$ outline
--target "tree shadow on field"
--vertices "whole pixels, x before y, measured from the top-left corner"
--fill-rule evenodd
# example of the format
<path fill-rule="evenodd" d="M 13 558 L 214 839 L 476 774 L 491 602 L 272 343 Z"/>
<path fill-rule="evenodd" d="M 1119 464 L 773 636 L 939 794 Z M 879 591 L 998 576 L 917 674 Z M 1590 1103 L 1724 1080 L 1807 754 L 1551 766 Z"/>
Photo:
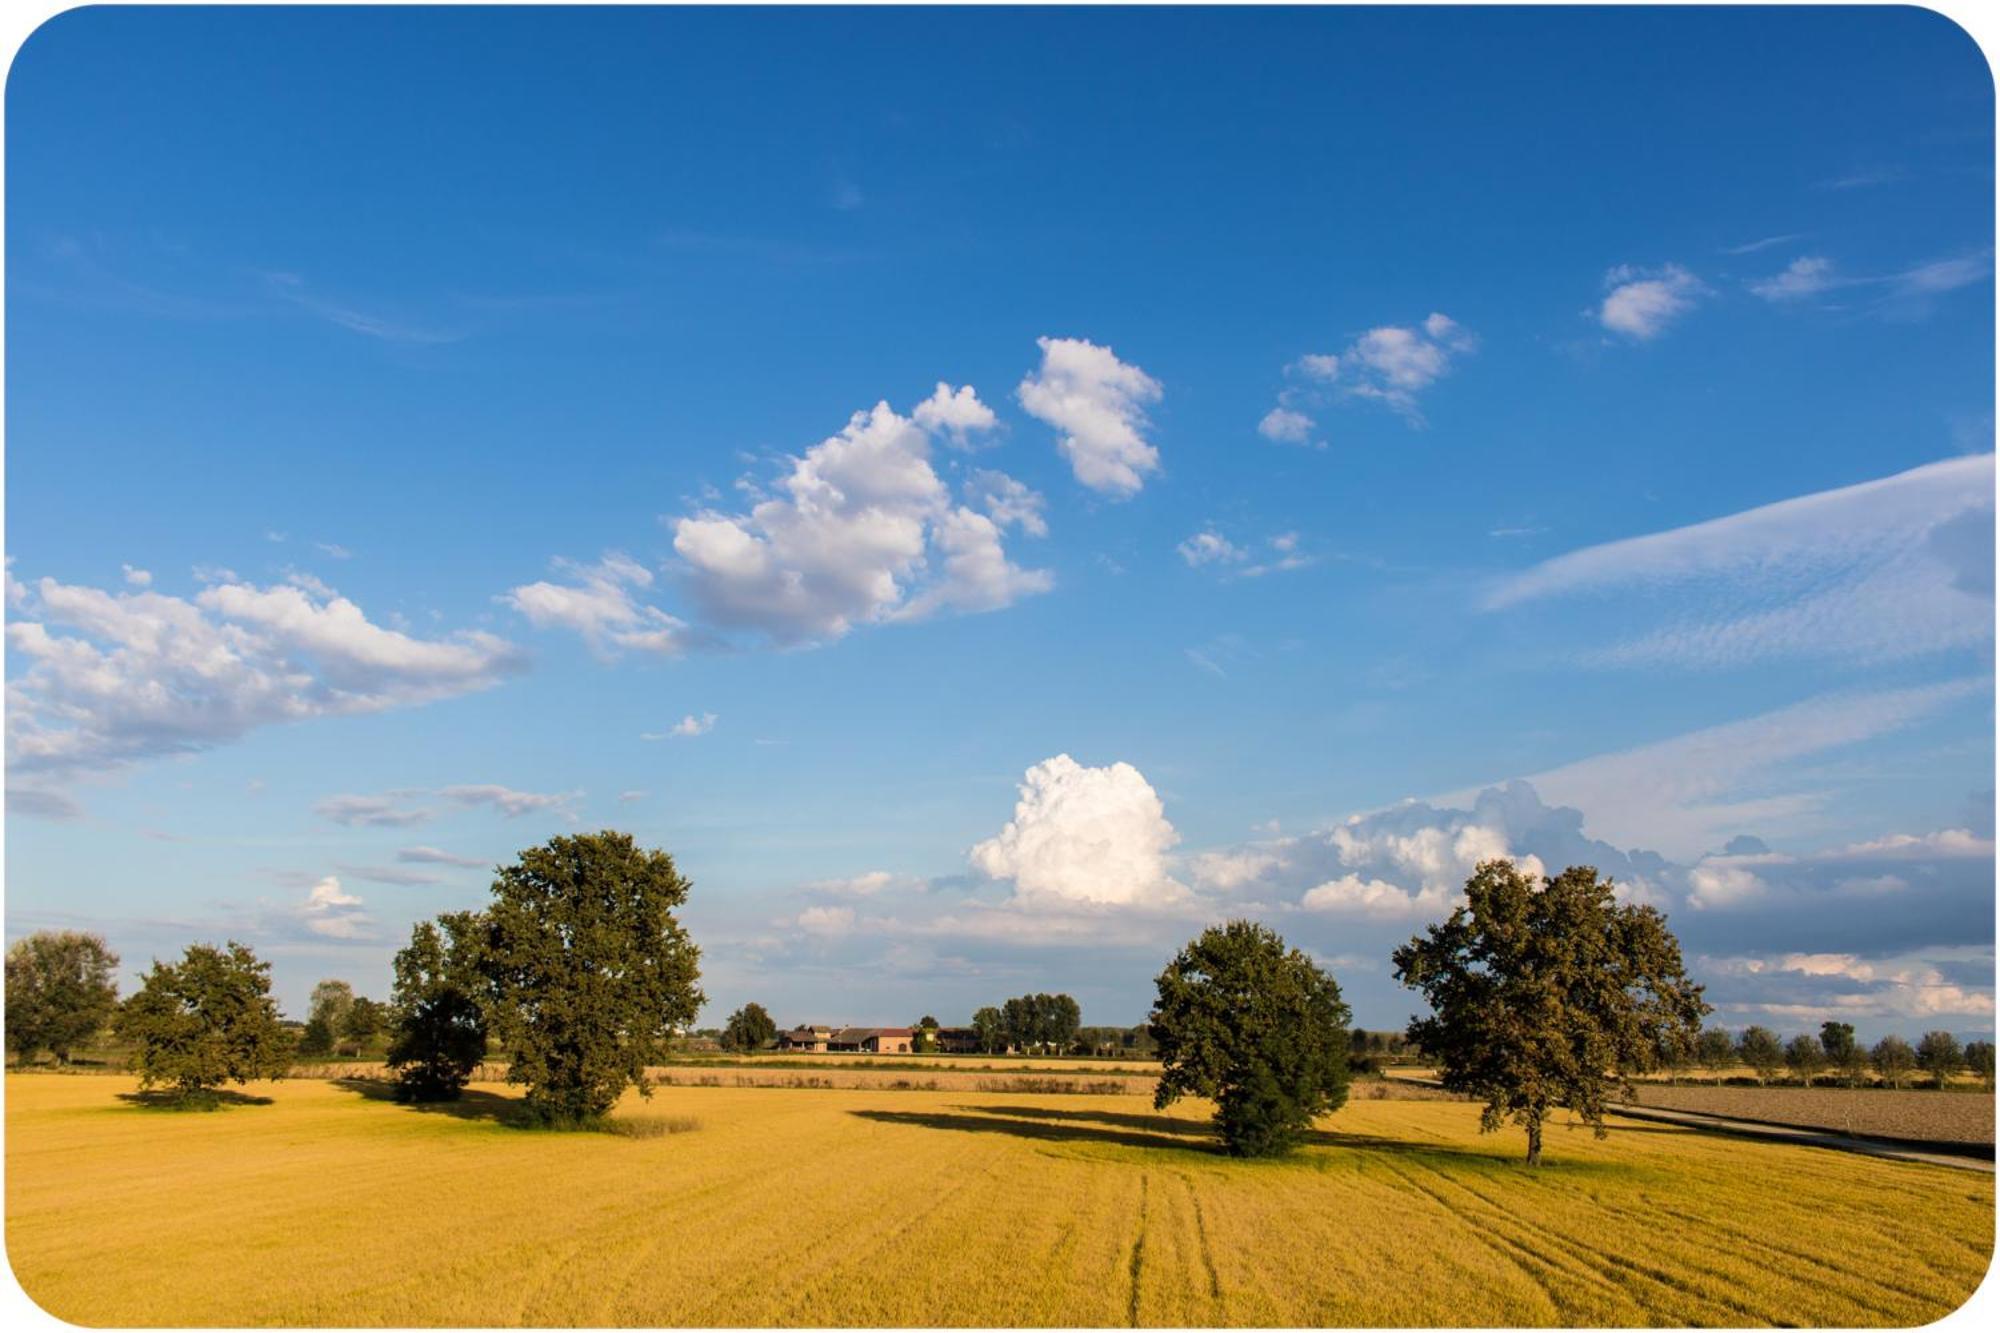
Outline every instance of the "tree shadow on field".
<path fill-rule="evenodd" d="M 464 1120 L 480 1120 L 516 1127 L 526 1127 L 527 1122 L 522 1102 L 518 1099 L 476 1089 L 465 1089 L 455 1101 L 414 1102 L 400 1101 L 397 1097 L 397 1084 L 386 1080 L 351 1077 L 331 1080 L 333 1086 L 355 1093 L 367 1100 L 390 1103 L 413 1113 L 441 1115 Z"/>
<path fill-rule="evenodd" d="M 917 1125 L 928 1128 L 976 1133 L 995 1133 L 1036 1140 L 1105 1143 L 1156 1150 L 1164 1149 L 1218 1156 L 1228 1155 L 1210 1123 L 1161 1115 L 1009 1105 L 963 1105 L 953 1109 L 974 1114 L 857 1110 L 848 1113 L 880 1123 Z M 1418 1157 L 1459 1159 L 1493 1165 L 1506 1161 L 1490 1153 L 1455 1146 L 1317 1129 L 1304 1134 L 1303 1145 Z"/>
<path fill-rule="evenodd" d="M 203 1112 L 243 1106 L 266 1106 L 274 1104 L 274 1098 L 227 1090 L 214 1090 L 192 1095 L 169 1089 L 150 1090 L 115 1094 L 117 1099 L 140 1109 L 170 1112 Z"/>

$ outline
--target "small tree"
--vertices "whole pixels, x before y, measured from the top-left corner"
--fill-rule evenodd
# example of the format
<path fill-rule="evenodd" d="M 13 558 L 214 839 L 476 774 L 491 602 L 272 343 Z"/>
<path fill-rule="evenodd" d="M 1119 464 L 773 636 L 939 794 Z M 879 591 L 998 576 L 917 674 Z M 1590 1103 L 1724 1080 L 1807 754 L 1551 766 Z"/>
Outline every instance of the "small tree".
<path fill-rule="evenodd" d="M 1723 1072 L 1737 1065 L 1735 1040 L 1726 1029 L 1711 1027 L 1702 1029 L 1696 1043 L 1696 1060 L 1719 1083 Z"/>
<path fill-rule="evenodd" d="M 1943 1089 L 1964 1064 L 1964 1053 L 1956 1037 L 1948 1031 L 1932 1030 L 1922 1035 L 1916 1053 L 1916 1062 L 1923 1071 L 1930 1075 L 1936 1087 Z"/>
<path fill-rule="evenodd" d="M 1829 1020 L 1821 1026 L 1820 1043 L 1827 1056 L 1828 1065 L 1845 1086 L 1858 1087 L 1865 1081 L 1867 1062 L 1866 1053 L 1857 1042 L 1852 1024 Z"/>
<path fill-rule="evenodd" d="M 485 1016 L 486 982 L 481 968 L 485 925 L 480 913 L 458 912 L 414 925 L 410 943 L 395 955 L 387 1065 L 398 1075 L 398 1100 L 417 1102 L 456 1100 L 485 1055 L 488 1037 Z"/>
<path fill-rule="evenodd" d="M 1738 1040 L 1737 1051 L 1739 1061 L 1750 1068 L 1760 1084 L 1767 1084 L 1785 1064 L 1785 1051 L 1776 1035 L 1769 1028 L 1753 1025 L 1744 1029 Z"/>
<path fill-rule="evenodd" d="M 687 898 L 691 886 L 664 851 L 639 849 L 629 834 L 606 830 L 595 834 L 562 836 L 521 852 L 516 863 L 500 869 L 487 919 L 484 961 L 495 1001 L 491 1021 L 512 1052 L 508 1079 L 526 1085 L 529 1113 L 544 1123 L 578 1125 L 601 1119 L 628 1085 L 651 1095 L 644 1069 L 665 1059 L 675 1030 L 690 1025 L 705 999 L 697 984 L 699 951 L 673 913 Z"/>
<path fill-rule="evenodd" d="M 1810 1034 L 1799 1034 L 1788 1043 L 1785 1050 L 1785 1062 L 1788 1068 L 1801 1079 L 1804 1086 L 1811 1087 L 1814 1079 L 1827 1065 L 1826 1055 L 1819 1039 Z"/>
<path fill-rule="evenodd" d="M 154 962 L 139 990 L 121 1005 L 117 1021 L 118 1035 L 138 1046 L 134 1061 L 143 1088 L 171 1084 L 183 1102 L 213 1101 L 214 1090 L 225 1082 L 281 1077 L 291 1056 L 291 1038 L 281 1024 L 275 1002 L 270 995 L 269 966 L 242 945 L 231 940 L 225 950 L 203 944 L 191 945 L 178 963 Z"/>
<path fill-rule="evenodd" d="M 1268 1156 L 1292 1149 L 1316 1116 L 1338 1109 L 1347 1100 L 1348 1009 L 1333 978 L 1266 927 L 1246 920 L 1210 928 L 1184 949 L 1157 978 L 1158 1000 L 1149 1024 L 1164 1066 L 1155 1094 L 1155 1107 L 1163 1108 L 1187 1094 L 1216 1101 L 1215 1121 L 1228 1152 L 1240 1156 Z"/>
<path fill-rule="evenodd" d="M 366 997 L 357 997 L 350 1008 L 342 1029 L 342 1035 L 363 1050 L 380 1035 L 386 1024 L 386 1006 Z"/>
<path fill-rule="evenodd" d="M 296 1052 L 300 1057 L 316 1059 L 333 1055 L 336 1037 L 329 1020 L 324 1014 L 316 1014 L 307 1020 L 299 1037 Z"/>
<path fill-rule="evenodd" d="M 1006 1032 L 1002 1013 L 998 1008 L 987 1006 L 979 1009 L 973 1014 L 972 1025 L 980 1050 L 987 1054 L 997 1054 L 1003 1052 L 1006 1044 Z"/>
<path fill-rule="evenodd" d="M 1871 1053 L 1871 1061 L 1879 1077 L 1892 1088 L 1903 1088 L 1916 1066 L 1916 1055 L 1905 1039 L 1895 1035 L 1889 1035 L 1877 1042 Z"/>
<path fill-rule="evenodd" d="M 733 1013 L 726 1022 L 721 1040 L 725 1048 L 735 1051 L 750 1051 L 760 1049 L 777 1041 L 778 1030 L 774 1020 L 761 1004 L 750 1002 Z"/>
<path fill-rule="evenodd" d="M 118 997 L 114 977 L 119 961 L 99 934 L 71 931 L 41 931 L 25 937 L 9 948 L 5 959 L 6 1042 L 24 1064 L 36 1050 L 49 1049 L 58 1064 L 66 1065 L 73 1050 L 102 1030 L 114 1014 Z"/>
<path fill-rule="evenodd" d="M 1967 1069 L 1980 1080 L 1986 1091 L 1993 1092 L 1995 1087 L 1995 1049 L 1992 1041 L 1976 1040 L 1966 1044 L 1964 1055 Z"/>
<path fill-rule="evenodd" d="M 308 1022 L 316 1018 L 323 1019 L 331 1036 L 337 1040 L 344 1031 L 348 1017 L 354 1003 L 353 987 L 344 980 L 330 979 L 319 982 L 312 991 L 308 1006 Z"/>
<path fill-rule="evenodd" d="M 934 1016 L 926 1015 L 912 1025 L 912 1039 L 911 1048 L 913 1053 L 934 1053 L 940 1048 L 938 1035 L 940 1024 Z"/>
<path fill-rule="evenodd" d="M 1619 903 L 1593 867 L 1575 867 L 1538 883 L 1507 860 L 1482 862 L 1466 886 L 1466 905 L 1393 954 L 1397 979 L 1423 993 L 1434 1014 L 1411 1023 L 1408 1037 L 1441 1065 L 1444 1087 L 1485 1098 L 1481 1129 L 1491 1132 L 1510 1117 L 1528 1132 L 1527 1164 L 1539 1165 L 1543 1122 L 1552 1107 L 1568 1106 L 1603 1136 L 1603 1114 L 1614 1089 L 1631 1099 L 1630 1072 L 1645 1068 L 1668 1043 L 1692 1040 L 1708 1007 L 1683 970 L 1679 945 L 1655 908 Z"/>
<path fill-rule="evenodd" d="M 1065 993 L 1042 997 L 1044 1008 L 1042 1039 L 1058 1053 L 1067 1051 L 1073 1046 L 1080 1026 L 1081 1016 L 1079 1003 L 1071 996 Z"/>

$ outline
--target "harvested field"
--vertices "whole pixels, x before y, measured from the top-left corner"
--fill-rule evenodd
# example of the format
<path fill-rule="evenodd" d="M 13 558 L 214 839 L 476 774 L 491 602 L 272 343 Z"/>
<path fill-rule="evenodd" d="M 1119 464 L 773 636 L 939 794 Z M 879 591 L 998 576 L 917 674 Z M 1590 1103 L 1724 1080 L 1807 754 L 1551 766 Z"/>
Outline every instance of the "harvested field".
<path fill-rule="evenodd" d="M 1763 1088 L 1643 1085 L 1638 1085 L 1638 1103 L 1645 1105 L 1866 1136 L 1933 1142 L 1994 1144 L 1995 1138 L 1995 1099 L 1991 1095 L 1973 1092 L 1814 1088 Z"/>
<path fill-rule="evenodd" d="M 447 1109 L 406 1108 L 354 1083 L 290 1080 L 245 1089 L 264 1101 L 205 1114 L 164 1114 L 126 1102 L 130 1079 L 9 1076 L 7 1080 L 7 1241 L 17 1279 L 52 1314 L 85 1325 L 1113 1326 L 1916 1325 L 1961 1304 L 1983 1277 L 1993 1243 L 1993 1178 L 1653 1125 L 1615 1123 L 1608 1139 L 1554 1129 L 1543 1169 L 1523 1168 L 1519 1133 L 1477 1134 L 1477 1107 L 1453 1102 L 1355 1100 L 1288 1160 L 1244 1163 L 1216 1153 L 1199 1105 L 1156 1114 L 1143 1097 L 675 1087 L 620 1106 L 631 1135 L 538 1133 L 511 1127 L 515 1090 L 486 1085 Z M 910 1255 L 964 1255 L 963 1262 L 911 1263 Z"/>

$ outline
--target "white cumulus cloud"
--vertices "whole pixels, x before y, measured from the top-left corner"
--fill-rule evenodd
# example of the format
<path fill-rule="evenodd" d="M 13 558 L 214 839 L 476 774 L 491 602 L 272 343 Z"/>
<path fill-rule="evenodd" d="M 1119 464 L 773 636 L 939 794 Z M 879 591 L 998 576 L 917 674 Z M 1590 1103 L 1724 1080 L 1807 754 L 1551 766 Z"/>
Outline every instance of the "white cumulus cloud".
<path fill-rule="evenodd" d="M 1168 855 L 1179 839 L 1154 788 L 1134 766 L 1122 762 L 1090 768 L 1061 753 L 1027 770 L 1013 817 L 999 834 L 974 846 L 969 853 L 973 866 L 994 879 L 1010 880 L 1023 903 L 1159 906 L 1183 900 L 1187 890 L 1169 876 Z"/>
<path fill-rule="evenodd" d="M 1025 411 L 1060 432 L 1058 447 L 1081 484 L 1114 498 L 1128 498 L 1142 489 L 1146 477 L 1159 469 L 1159 452 L 1145 437 L 1148 424 L 1144 408 L 1162 396 L 1162 386 L 1137 366 L 1120 361 L 1111 348 L 1084 340 L 1041 337 L 1042 365 L 1021 382 L 1016 395 Z"/>
<path fill-rule="evenodd" d="M 1604 281 L 1608 290 L 1598 310 L 1598 321 L 1607 329 L 1638 340 L 1650 340 L 1688 312 L 1709 289 L 1694 274 L 1674 263 L 1653 270 L 1624 265 L 1609 270 Z"/>

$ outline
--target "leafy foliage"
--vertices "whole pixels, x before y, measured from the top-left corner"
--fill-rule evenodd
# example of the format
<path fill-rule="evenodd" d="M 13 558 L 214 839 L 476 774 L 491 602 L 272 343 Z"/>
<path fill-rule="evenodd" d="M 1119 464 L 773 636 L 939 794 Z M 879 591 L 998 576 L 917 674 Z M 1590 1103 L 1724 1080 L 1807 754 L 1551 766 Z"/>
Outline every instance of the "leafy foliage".
<path fill-rule="evenodd" d="M 1738 1039 L 1738 1057 L 1741 1063 L 1751 1068 L 1760 1083 L 1768 1083 L 1785 1064 L 1785 1050 L 1776 1034 L 1769 1029 L 1753 1024 L 1743 1030 Z"/>
<path fill-rule="evenodd" d="M 341 1031 L 342 1036 L 363 1046 L 373 1041 L 382 1031 L 386 1023 L 386 1006 L 366 997 L 357 997 L 350 1008 Z"/>
<path fill-rule="evenodd" d="M 1923 1071 L 1931 1076 L 1936 1086 L 1942 1088 L 1964 1065 L 1963 1051 L 1956 1037 L 1948 1031 L 1934 1030 L 1925 1033 L 1920 1039 L 1916 1052 L 1916 1063 Z"/>
<path fill-rule="evenodd" d="M 1080 1006 L 1074 998 L 1066 994 L 1037 993 L 1007 1000 L 1000 1009 L 1006 1043 L 1022 1050 L 1063 1051 L 1073 1042 L 1081 1020 Z"/>
<path fill-rule="evenodd" d="M 415 1102 L 456 1100 L 484 1056 L 487 1044 L 485 1009 L 486 980 L 481 967 L 485 927 L 481 914 L 460 911 L 414 925 L 411 940 L 395 957 L 387 1063 L 398 1075 L 398 1099 Z"/>
<path fill-rule="evenodd" d="M 225 1082 L 280 1077 L 292 1054 L 291 1036 L 282 1026 L 270 992 L 269 965 L 234 940 L 223 949 L 203 944 L 191 945 L 178 963 L 155 962 L 137 991 L 120 1008 L 116 1026 L 120 1036 L 137 1044 L 134 1062 L 142 1087 L 173 1085 L 184 1099 L 200 1099 Z"/>
<path fill-rule="evenodd" d="M 1889 1035 L 1877 1042 L 1871 1052 L 1871 1061 L 1879 1077 L 1893 1088 L 1903 1087 L 1916 1067 L 1916 1055 L 1906 1040 L 1897 1035 Z"/>
<path fill-rule="evenodd" d="M 1156 1089 L 1155 1106 L 1164 1108 L 1184 1095 L 1204 1096 L 1217 1102 L 1216 1123 L 1228 1152 L 1242 1157 L 1282 1154 L 1297 1144 L 1316 1116 L 1338 1109 L 1347 1099 L 1350 1012 L 1334 979 L 1264 925 L 1235 921 L 1208 930 L 1182 950 L 1157 979 L 1158 997 L 1149 1028 L 1159 1048 L 1163 1072 Z"/>
<path fill-rule="evenodd" d="M 327 979 L 315 985 L 308 1002 L 308 1024 L 317 1019 L 323 1021 L 329 1034 L 336 1039 L 343 1033 L 350 1012 L 355 1002 L 354 992 L 351 984 L 343 980 Z"/>
<path fill-rule="evenodd" d="M 979 1008 L 973 1015 L 971 1024 L 981 1052 L 988 1054 L 996 1054 L 1004 1051 L 1006 1044 L 1006 1031 L 1002 1010 L 991 1006 Z"/>
<path fill-rule="evenodd" d="M 1593 867 L 1575 867 L 1538 883 L 1507 860 L 1482 862 L 1466 886 L 1466 904 L 1392 955 L 1398 979 L 1426 995 L 1434 1014 L 1411 1023 L 1408 1036 L 1441 1065 L 1444 1086 L 1486 1099 L 1481 1128 L 1493 1131 L 1510 1117 L 1528 1131 L 1528 1164 L 1539 1164 L 1542 1123 L 1552 1107 L 1568 1106 L 1602 1136 L 1604 1111 L 1612 1091 L 1633 1097 L 1629 1073 L 1646 1067 L 1664 1049 L 1691 1043 L 1708 1008 L 1683 969 L 1678 942 L 1652 907 L 1619 903 Z"/>
<path fill-rule="evenodd" d="M 1840 1082 L 1848 1087 L 1857 1087 L 1865 1083 L 1867 1068 L 1867 1053 L 1855 1039 L 1853 1024 L 1829 1020 L 1822 1024 L 1819 1040 L 1830 1067 Z"/>
<path fill-rule="evenodd" d="M 1734 1066 L 1737 1061 L 1735 1040 L 1726 1029 L 1710 1027 L 1701 1031 L 1696 1042 L 1696 1061 L 1712 1075 L 1719 1075 L 1723 1071 Z"/>
<path fill-rule="evenodd" d="M 644 1070 L 666 1059 L 674 1030 L 690 1025 L 705 998 L 697 987 L 699 951 L 672 911 L 686 901 L 691 886 L 664 851 L 638 849 L 629 835 L 607 829 L 601 833 L 558 837 L 521 853 L 515 864 L 502 867 L 493 885 L 494 900 L 487 913 L 484 965 L 494 1001 L 488 1020 L 512 1054 L 508 1078 L 526 1086 L 529 1113 L 548 1124 L 583 1124 L 602 1117 L 628 1085 L 650 1094 Z"/>
<path fill-rule="evenodd" d="M 1815 1079 L 1825 1068 L 1828 1062 L 1820 1040 L 1811 1034 L 1798 1034 L 1785 1047 L 1785 1063 L 1795 1075 L 1799 1076 L 1804 1085 L 1810 1087 Z"/>
<path fill-rule="evenodd" d="M 71 1051 L 103 1029 L 114 1013 L 118 995 L 113 977 L 119 960 L 99 934 L 71 931 L 41 931 L 19 940 L 8 950 L 5 963 L 6 1043 L 23 1062 L 37 1050 L 48 1049 L 60 1065 L 68 1062 Z"/>
<path fill-rule="evenodd" d="M 747 1051 L 760 1049 L 775 1042 L 778 1034 L 777 1025 L 766 1009 L 759 1003 L 751 1002 L 731 1014 L 724 1028 L 721 1043 L 725 1048 L 736 1051 Z"/>
<path fill-rule="evenodd" d="M 1966 1044 L 1964 1054 L 1967 1069 L 1979 1078 L 1988 1091 L 1992 1091 L 1995 1083 L 1995 1047 L 1991 1041 L 1977 1040 Z"/>

